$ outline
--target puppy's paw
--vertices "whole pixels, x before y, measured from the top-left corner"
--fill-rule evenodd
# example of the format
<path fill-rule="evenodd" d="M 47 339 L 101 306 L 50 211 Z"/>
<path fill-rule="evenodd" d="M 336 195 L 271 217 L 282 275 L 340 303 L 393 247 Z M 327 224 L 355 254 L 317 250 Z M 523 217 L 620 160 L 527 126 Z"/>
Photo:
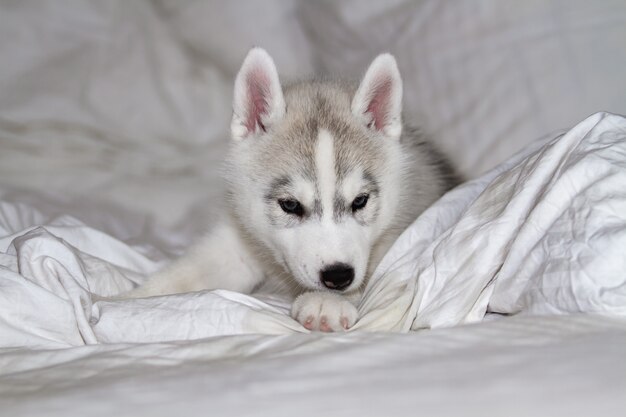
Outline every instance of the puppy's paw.
<path fill-rule="evenodd" d="M 293 302 L 291 313 L 292 317 L 302 324 L 306 328 L 310 330 L 317 330 L 325 332 L 345 331 L 354 325 L 358 317 L 358 313 L 356 307 L 348 300 L 345 297 L 338 294 L 327 292 L 309 292 L 301 295 Z"/>

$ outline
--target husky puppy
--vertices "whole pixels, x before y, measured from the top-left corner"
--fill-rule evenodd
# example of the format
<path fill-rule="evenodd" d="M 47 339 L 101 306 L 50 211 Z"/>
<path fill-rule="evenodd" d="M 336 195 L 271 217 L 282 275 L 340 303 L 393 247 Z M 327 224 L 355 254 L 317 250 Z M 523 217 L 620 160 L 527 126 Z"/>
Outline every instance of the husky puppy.
<path fill-rule="evenodd" d="M 401 115 L 402 99 L 402 80 L 393 56 L 383 53 L 372 62 L 358 87 L 337 82 L 309 81 L 282 87 L 274 62 L 265 50 L 256 47 L 248 53 L 235 81 L 230 153 L 226 161 L 227 209 L 222 220 L 184 256 L 172 264 L 129 295 L 139 297 L 211 289 L 225 289 L 250 293 L 268 280 L 277 282 L 279 287 L 288 288 L 293 296 L 292 316 L 309 330 L 338 331 L 350 328 L 359 317 L 355 305 L 365 281 L 399 234 L 422 212 L 456 183 L 456 176 L 446 161 L 417 131 L 403 127 Z"/>

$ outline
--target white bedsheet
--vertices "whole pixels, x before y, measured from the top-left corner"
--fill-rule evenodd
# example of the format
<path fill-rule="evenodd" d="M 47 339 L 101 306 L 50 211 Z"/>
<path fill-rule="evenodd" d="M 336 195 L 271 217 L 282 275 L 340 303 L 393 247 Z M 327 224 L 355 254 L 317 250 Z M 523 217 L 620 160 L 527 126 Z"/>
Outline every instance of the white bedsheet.
<path fill-rule="evenodd" d="M 0 409 L 2 415 L 25 416 L 170 416 L 174 415 L 267 416 L 312 416 L 327 415 L 363 417 L 428 415 L 433 416 L 508 416 L 621 417 L 624 413 L 626 325 L 623 321 L 585 315 L 564 317 L 516 317 L 454 328 L 403 334 L 353 333 L 341 336 L 295 334 L 280 336 L 251 335 L 166 343 L 97 345 L 67 349 L 3 351 L 0 355 Z"/>

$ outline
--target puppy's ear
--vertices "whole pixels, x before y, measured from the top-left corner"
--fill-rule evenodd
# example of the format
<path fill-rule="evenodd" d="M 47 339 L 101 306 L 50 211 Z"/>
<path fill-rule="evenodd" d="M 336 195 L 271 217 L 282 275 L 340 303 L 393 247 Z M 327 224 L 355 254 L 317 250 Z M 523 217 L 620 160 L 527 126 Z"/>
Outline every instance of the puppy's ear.
<path fill-rule="evenodd" d="M 402 131 L 401 113 L 402 109 L 402 80 L 394 57 L 389 54 L 381 54 L 371 63 L 356 92 L 351 105 L 353 114 L 369 128 L 380 133 L 386 137 L 393 139 L 398 139 Z"/>
<path fill-rule="evenodd" d="M 231 134 L 233 139 L 238 140 L 259 135 L 269 129 L 271 125 L 281 119 L 285 113 L 285 104 L 283 94 L 278 75 L 274 62 L 268 53 L 263 48 L 253 48 L 248 53 L 236 78 L 234 90 L 233 117 L 231 123 Z"/>

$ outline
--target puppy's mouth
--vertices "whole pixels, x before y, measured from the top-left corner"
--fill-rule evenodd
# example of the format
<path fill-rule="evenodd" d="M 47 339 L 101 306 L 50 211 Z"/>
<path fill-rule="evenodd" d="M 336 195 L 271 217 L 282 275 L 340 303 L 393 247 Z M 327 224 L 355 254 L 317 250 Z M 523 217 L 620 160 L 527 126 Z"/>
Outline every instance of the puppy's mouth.
<path fill-rule="evenodd" d="M 325 289 L 321 282 L 312 280 L 304 267 L 295 267 L 293 268 L 289 265 L 284 256 L 281 255 L 278 264 L 283 268 L 287 275 L 289 275 L 291 281 L 303 290 L 315 291 L 318 290 L 323 290 Z"/>

